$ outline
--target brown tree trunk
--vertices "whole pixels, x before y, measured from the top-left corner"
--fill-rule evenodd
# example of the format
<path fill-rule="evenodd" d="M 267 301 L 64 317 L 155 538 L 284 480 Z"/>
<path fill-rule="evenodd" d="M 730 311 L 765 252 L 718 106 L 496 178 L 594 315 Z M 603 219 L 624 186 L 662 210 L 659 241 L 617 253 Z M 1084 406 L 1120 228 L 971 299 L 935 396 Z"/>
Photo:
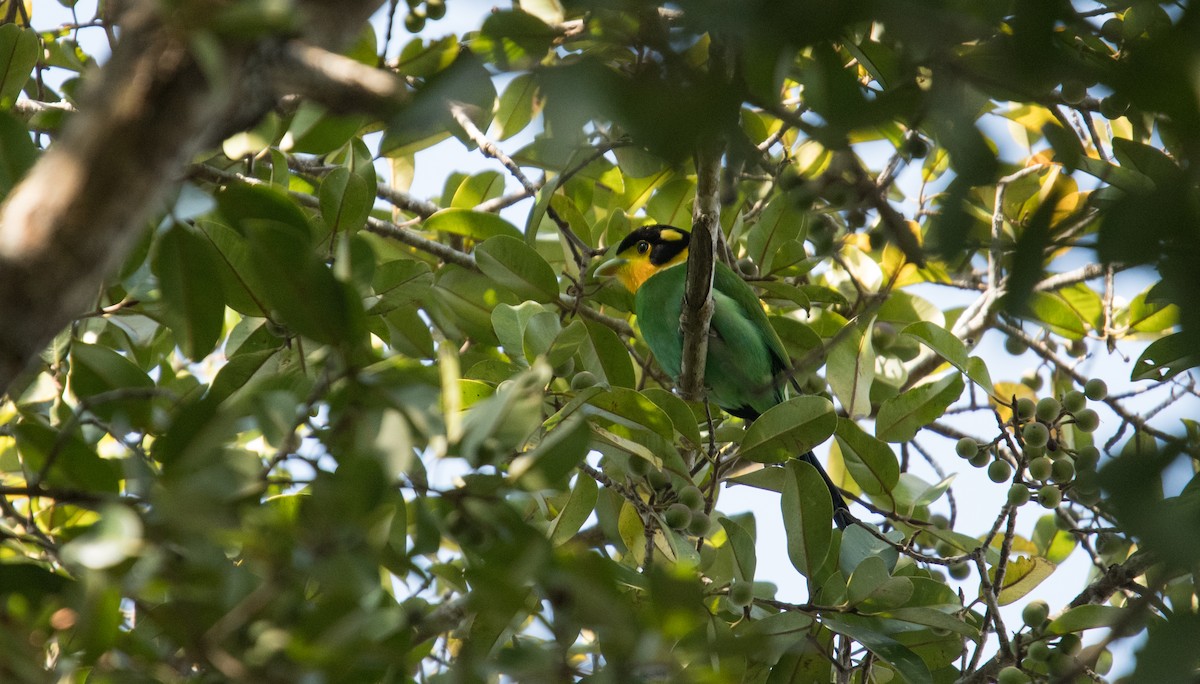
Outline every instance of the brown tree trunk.
<path fill-rule="evenodd" d="M 121 17 L 120 40 L 100 74 L 93 78 L 62 135 L 0 205 L 0 393 L 4 391 L 60 330 L 76 317 L 94 307 L 104 282 L 126 255 L 164 199 L 184 176 L 186 165 L 199 151 L 218 142 L 223 135 L 254 123 L 276 101 L 270 66 L 285 48 L 284 36 L 265 36 L 254 42 L 224 45 L 220 60 L 200 64 L 193 53 L 188 31 L 161 14 L 162 2 L 132 1 Z M 302 1 L 296 4 L 306 30 L 299 36 L 319 46 L 338 48 L 358 33 L 381 0 Z"/>

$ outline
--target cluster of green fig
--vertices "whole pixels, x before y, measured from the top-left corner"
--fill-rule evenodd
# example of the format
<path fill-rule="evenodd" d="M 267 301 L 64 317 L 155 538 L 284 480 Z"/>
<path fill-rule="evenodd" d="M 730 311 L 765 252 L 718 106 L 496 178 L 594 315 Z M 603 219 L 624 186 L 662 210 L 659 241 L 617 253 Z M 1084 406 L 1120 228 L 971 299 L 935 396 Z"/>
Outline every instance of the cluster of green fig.
<path fill-rule="evenodd" d="M 438 20 L 444 17 L 446 13 L 445 0 L 407 0 L 409 10 L 404 22 L 406 30 L 414 34 L 422 31 L 425 27 L 427 19 Z"/>
<path fill-rule="evenodd" d="M 653 494 L 655 502 L 662 513 L 662 518 L 667 527 L 696 536 L 705 536 L 711 527 L 711 520 L 706 511 L 707 500 L 702 491 L 692 483 L 676 488 L 673 484 L 671 478 L 665 471 L 656 469 L 648 461 L 633 456 L 630 460 L 630 471 L 632 475 L 643 480 Z"/>
<path fill-rule="evenodd" d="M 1031 486 L 1036 486 L 1037 501 L 1045 508 L 1054 509 L 1061 503 L 1063 488 L 1071 485 L 1074 499 L 1085 504 L 1095 503 L 1100 495 L 1092 477 L 1077 480 L 1078 472 L 1094 473 L 1101 454 L 1092 444 L 1069 449 L 1061 442 L 1061 429 L 1072 424 L 1079 432 L 1092 433 L 1099 425 L 1099 417 L 1095 410 L 1087 407 L 1088 400 L 1098 401 L 1106 398 L 1109 389 L 1103 380 L 1092 378 L 1085 383 L 1083 390 L 1070 390 L 1060 398 L 1044 397 L 1036 401 L 1021 397 L 1014 402 L 1012 423 L 1016 430 L 1023 453 L 1026 476 L 1013 482 L 1008 493 L 1008 502 L 1016 507 L 1031 500 Z M 971 437 L 963 437 L 956 443 L 956 453 L 976 467 L 987 467 L 989 479 L 997 483 L 1008 482 L 1013 476 L 1013 467 L 1009 460 L 999 456 L 993 444 L 981 444 Z"/>
<path fill-rule="evenodd" d="M 997 675 L 998 684 L 1025 684 L 1032 681 L 1031 672 L 1041 681 L 1046 676 L 1056 679 L 1080 672 L 1082 645 L 1079 635 L 1070 633 L 1057 637 L 1055 644 L 1050 643 L 1056 636 L 1044 634 L 1049 621 L 1049 606 L 1045 601 L 1035 600 L 1026 605 L 1022 612 L 1022 620 L 1030 631 L 1020 644 L 1014 642 L 1013 649 L 1024 648 L 1025 654 L 1019 665 L 1005 667 Z M 1104 651 L 1086 659 L 1089 669 L 1099 675 L 1107 674 L 1112 665 L 1111 652 Z"/>

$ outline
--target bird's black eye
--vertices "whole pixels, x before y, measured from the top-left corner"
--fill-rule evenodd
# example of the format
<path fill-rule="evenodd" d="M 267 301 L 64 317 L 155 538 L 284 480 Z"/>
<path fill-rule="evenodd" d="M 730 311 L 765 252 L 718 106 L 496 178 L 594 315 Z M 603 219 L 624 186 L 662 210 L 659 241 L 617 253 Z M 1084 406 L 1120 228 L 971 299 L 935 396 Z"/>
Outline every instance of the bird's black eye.
<path fill-rule="evenodd" d="M 636 246 L 637 250 L 639 254 L 645 254 L 649 249 L 649 243 L 643 240 L 638 242 Z"/>

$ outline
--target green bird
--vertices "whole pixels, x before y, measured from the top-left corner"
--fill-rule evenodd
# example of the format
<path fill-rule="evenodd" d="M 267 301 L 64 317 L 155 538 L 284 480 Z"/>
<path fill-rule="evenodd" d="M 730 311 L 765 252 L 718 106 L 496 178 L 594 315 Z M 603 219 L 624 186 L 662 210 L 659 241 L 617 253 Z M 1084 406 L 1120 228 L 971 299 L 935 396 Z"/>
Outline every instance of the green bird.
<path fill-rule="evenodd" d="M 787 398 L 787 381 L 800 388 L 789 372 L 790 362 L 779 337 L 769 322 L 755 293 L 739 276 L 719 261 L 715 266 L 713 291 L 714 311 L 711 319 L 705 373 L 708 397 L 724 411 L 749 422 Z M 686 268 L 690 232 L 664 224 L 637 228 L 620 243 L 614 256 L 595 270 L 598 277 L 614 277 L 635 296 L 635 311 L 644 341 L 666 373 L 677 382 L 681 372 L 683 340 L 679 322 L 685 288 Z M 855 520 L 838 489 L 810 450 L 799 457 L 816 468 L 828 486 L 834 507 L 836 524 L 843 529 Z"/>

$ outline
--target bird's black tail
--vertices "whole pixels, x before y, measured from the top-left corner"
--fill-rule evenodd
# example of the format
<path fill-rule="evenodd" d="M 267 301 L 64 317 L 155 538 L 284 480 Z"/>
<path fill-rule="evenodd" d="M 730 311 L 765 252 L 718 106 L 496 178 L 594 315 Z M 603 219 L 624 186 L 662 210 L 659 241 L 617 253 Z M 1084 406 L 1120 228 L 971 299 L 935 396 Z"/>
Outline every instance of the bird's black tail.
<path fill-rule="evenodd" d="M 800 459 L 815 467 L 828 488 L 834 508 L 833 520 L 839 529 L 844 529 L 858 520 L 850 511 L 839 488 L 833 482 L 821 464 L 811 450 L 801 456 Z"/>

